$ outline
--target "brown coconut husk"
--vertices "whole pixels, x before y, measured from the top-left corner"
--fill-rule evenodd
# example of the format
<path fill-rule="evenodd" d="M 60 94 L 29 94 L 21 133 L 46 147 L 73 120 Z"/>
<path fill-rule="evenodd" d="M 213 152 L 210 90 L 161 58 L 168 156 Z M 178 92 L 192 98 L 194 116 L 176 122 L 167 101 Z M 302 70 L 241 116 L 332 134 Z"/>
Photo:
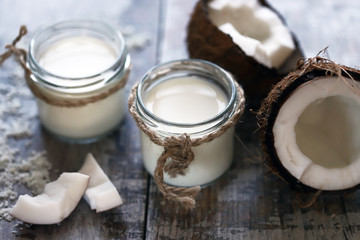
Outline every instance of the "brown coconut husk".
<path fill-rule="evenodd" d="M 247 56 L 241 48 L 233 42 L 231 37 L 219 30 L 217 26 L 213 24 L 209 18 L 208 9 L 208 3 L 211 0 L 199 0 L 194 9 L 187 27 L 187 45 L 189 54 L 191 58 L 197 58 L 207 60 L 220 66 L 234 75 L 237 80 L 244 88 L 248 103 L 252 107 L 257 109 L 260 105 L 261 100 L 266 97 L 273 85 L 280 81 L 288 72 L 281 74 L 276 69 L 267 67 L 254 60 L 254 58 Z M 259 0 L 261 4 L 269 8 L 278 15 L 286 26 L 284 19 L 264 0 Z M 303 56 L 297 41 L 293 34 L 293 39 L 297 49 L 297 56 Z M 297 68 L 295 60 L 293 69 Z"/>
<path fill-rule="evenodd" d="M 360 81 L 360 70 L 342 65 L 339 65 L 328 59 L 317 56 L 316 57 L 307 59 L 300 59 L 298 62 L 297 70 L 293 71 L 275 86 L 264 100 L 257 115 L 258 122 L 260 133 L 260 141 L 264 156 L 264 164 L 270 169 L 272 173 L 276 175 L 289 184 L 294 191 L 318 193 L 322 189 L 315 189 L 309 186 L 305 185 L 289 173 L 281 163 L 274 146 L 273 126 L 281 107 L 296 89 L 307 82 L 316 80 L 319 77 L 345 76 L 343 78 L 356 93 L 360 94 L 360 91 L 357 85 L 355 85 L 353 81 Z M 350 192 L 358 189 L 360 185 L 350 188 L 339 191 L 324 191 L 326 192 L 339 193 Z"/>

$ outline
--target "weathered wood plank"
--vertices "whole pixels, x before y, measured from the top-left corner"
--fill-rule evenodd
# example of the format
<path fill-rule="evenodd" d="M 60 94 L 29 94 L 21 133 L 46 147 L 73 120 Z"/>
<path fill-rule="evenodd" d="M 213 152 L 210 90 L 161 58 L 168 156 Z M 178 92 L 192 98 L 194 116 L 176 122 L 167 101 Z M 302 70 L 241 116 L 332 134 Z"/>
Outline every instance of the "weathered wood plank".
<path fill-rule="evenodd" d="M 10 223 L 4 220 L 0 220 L 0 239 L 125 239 L 141 239 L 144 235 L 144 228 L 148 177 L 142 166 L 138 133 L 135 124 L 130 115 L 126 114 L 124 121 L 117 131 L 110 136 L 96 143 L 79 145 L 64 143 L 52 137 L 40 127 L 36 117 L 30 120 L 34 133 L 23 141 L 32 141 L 30 147 L 21 149 L 21 154 L 25 156 L 30 154 L 32 150 L 41 151 L 46 150 L 49 160 L 53 167 L 51 175 L 54 180 L 62 171 L 78 171 L 87 152 L 93 152 L 99 163 L 118 189 L 125 202 L 121 207 L 103 213 L 97 214 L 89 208 L 83 199 L 73 213 L 66 219 L 58 225 L 44 226 L 28 225 L 14 220 Z M 133 66 L 126 92 L 129 92 L 131 87 L 156 61 L 156 45 L 158 26 L 157 21 L 158 17 L 159 1 L 149 1 L 143 0 L 134 2 L 130 0 L 114 1 L 77 1 L 67 0 L 55 2 L 39 1 L 0 1 L 0 45 L 10 42 L 16 35 L 21 24 L 27 24 L 29 33 L 22 42 L 24 45 L 28 43 L 31 36 L 42 27 L 50 23 L 71 18 L 92 18 L 102 20 L 118 27 L 124 34 L 129 43 Z M 0 69 L 0 78 L 8 83 L 13 75 L 21 79 L 21 74 L 13 73 L 20 70 L 12 59 L 5 66 Z M 32 110 L 36 112 L 36 105 L 31 95 L 26 101 Z M 19 141 L 11 140 L 14 147 L 21 148 Z M 18 193 L 29 192 L 22 186 Z M 14 116 L 13 121 L 24 121 L 21 118 Z M 146 40 L 146 45 L 142 42 Z"/>

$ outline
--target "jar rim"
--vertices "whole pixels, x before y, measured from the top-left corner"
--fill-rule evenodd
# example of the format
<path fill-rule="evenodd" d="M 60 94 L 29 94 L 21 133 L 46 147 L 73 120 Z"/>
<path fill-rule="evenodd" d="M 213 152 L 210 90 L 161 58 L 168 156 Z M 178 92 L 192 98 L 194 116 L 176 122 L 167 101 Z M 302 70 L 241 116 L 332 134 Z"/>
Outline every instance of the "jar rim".
<path fill-rule="evenodd" d="M 140 81 L 137 88 L 136 93 L 136 97 L 138 101 L 139 106 L 144 113 L 153 120 L 169 126 L 184 128 L 191 128 L 203 125 L 207 125 L 220 120 L 227 113 L 233 114 L 236 105 L 236 101 L 238 97 L 235 83 L 233 77 L 229 73 L 219 66 L 215 64 L 205 60 L 197 59 L 180 59 L 171 61 L 157 65 L 149 70 Z M 157 71 L 163 69 L 164 72 L 161 74 L 165 75 L 170 72 L 171 66 L 179 67 L 179 69 L 186 70 L 186 68 L 182 68 L 180 67 L 192 66 L 203 67 L 209 70 L 213 70 L 212 74 L 213 73 L 219 74 L 222 78 L 226 80 L 230 87 L 231 91 L 226 107 L 216 115 L 210 118 L 200 122 L 190 123 L 181 123 L 169 121 L 159 117 L 150 111 L 145 105 L 142 96 L 141 92 L 145 82 L 153 74 Z"/>
<path fill-rule="evenodd" d="M 109 81 L 115 73 L 111 73 L 114 69 L 121 68 L 125 68 L 129 65 L 130 58 L 128 54 L 124 38 L 120 31 L 117 30 L 109 24 L 98 20 L 86 19 L 74 19 L 63 21 L 48 25 L 36 33 L 31 40 L 29 46 L 29 55 L 27 64 L 30 65 L 31 70 L 35 69 L 38 71 L 32 71 L 37 80 L 41 79 L 41 83 L 56 88 L 64 88 L 68 89 L 85 87 Z M 41 66 L 36 58 L 36 49 L 39 39 L 45 35 L 51 33 L 65 33 L 65 31 L 77 31 L 75 30 L 83 32 L 86 31 L 98 34 L 105 38 L 111 39 L 108 37 L 114 38 L 121 43 L 116 46 L 120 48 L 118 55 L 114 61 L 110 66 L 98 73 L 81 77 L 68 77 L 52 73 Z M 46 75 L 47 77 L 41 77 L 41 75 Z"/>

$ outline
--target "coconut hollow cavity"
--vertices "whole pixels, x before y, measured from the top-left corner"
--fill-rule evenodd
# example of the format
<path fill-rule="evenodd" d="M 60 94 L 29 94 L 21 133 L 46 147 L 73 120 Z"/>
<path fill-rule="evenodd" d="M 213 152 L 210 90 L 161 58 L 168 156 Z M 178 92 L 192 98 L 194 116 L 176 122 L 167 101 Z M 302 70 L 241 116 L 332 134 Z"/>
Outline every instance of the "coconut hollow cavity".
<path fill-rule="evenodd" d="M 299 61 L 298 69 L 279 82 L 264 101 L 258 115 L 259 124 L 261 131 L 261 141 L 267 166 L 277 175 L 287 182 L 296 190 L 335 191 L 354 189 L 360 185 L 360 93 L 360 71 L 355 69 L 338 65 L 327 59 L 316 57 L 303 61 Z"/>
<path fill-rule="evenodd" d="M 297 60 L 303 56 L 295 39 L 288 29 L 280 15 L 263 0 L 238 0 L 234 1 L 228 0 L 200 0 L 196 6 L 191 17 L 188 27 L 187 43 L 189 53 L 192 58 L 199 58 L 211 61 L 219 65 L 235 75 L 238 81 L 244 86 L 245 92 L 254 106 L 259 105 L 259 100 L 264 98 L 270 90 L 272 86 L 279 81 L 286 74 L 290 71 L 295 69 Z"/>

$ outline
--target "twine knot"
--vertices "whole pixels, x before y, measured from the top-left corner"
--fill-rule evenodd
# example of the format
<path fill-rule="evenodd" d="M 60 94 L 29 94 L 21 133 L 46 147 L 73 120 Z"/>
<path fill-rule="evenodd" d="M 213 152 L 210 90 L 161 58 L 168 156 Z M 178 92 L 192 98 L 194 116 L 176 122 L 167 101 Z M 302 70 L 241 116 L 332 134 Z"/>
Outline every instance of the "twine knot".
<path fill-rule="evenodd" d="M 173 178 L 179 175 L 185 175 L 185 171 L 188 167 L 190 163 L 194 160 L 194 154 L 191 148 L 191 140 L 189 135 L 185 133 L 179 137 L 169 137 L 164 140 L 168 143 L 164 148 L 164 150 L 171 159 L 164 167 L 164 171 L 169 174 Z"/>
<path fill-rule="evenodd" d="M 174 136 L 165 138 L 164 141 L 165 143 L 163 152 L 158 159 L 156 168 L 154 172 L 154 179 L 157 184 L 160 191 L 167 199 L 176 201 L 182 204 L 185 208 L 189 209 L 194 208 L 195 204 L 195 198 L 201 188 L 197 186 L 189 188 L 169 186 L 164 181 L 164 172 L 168 173 L 171 177 L 175 177 L 178 175 L 185 175 L 185 170 L 188 169 L 189 164 L 194 160 L 194 154 L 190 147 L 192 143 L 190 137 L 187 133 L 185 133 L 176 137 Z"/>

